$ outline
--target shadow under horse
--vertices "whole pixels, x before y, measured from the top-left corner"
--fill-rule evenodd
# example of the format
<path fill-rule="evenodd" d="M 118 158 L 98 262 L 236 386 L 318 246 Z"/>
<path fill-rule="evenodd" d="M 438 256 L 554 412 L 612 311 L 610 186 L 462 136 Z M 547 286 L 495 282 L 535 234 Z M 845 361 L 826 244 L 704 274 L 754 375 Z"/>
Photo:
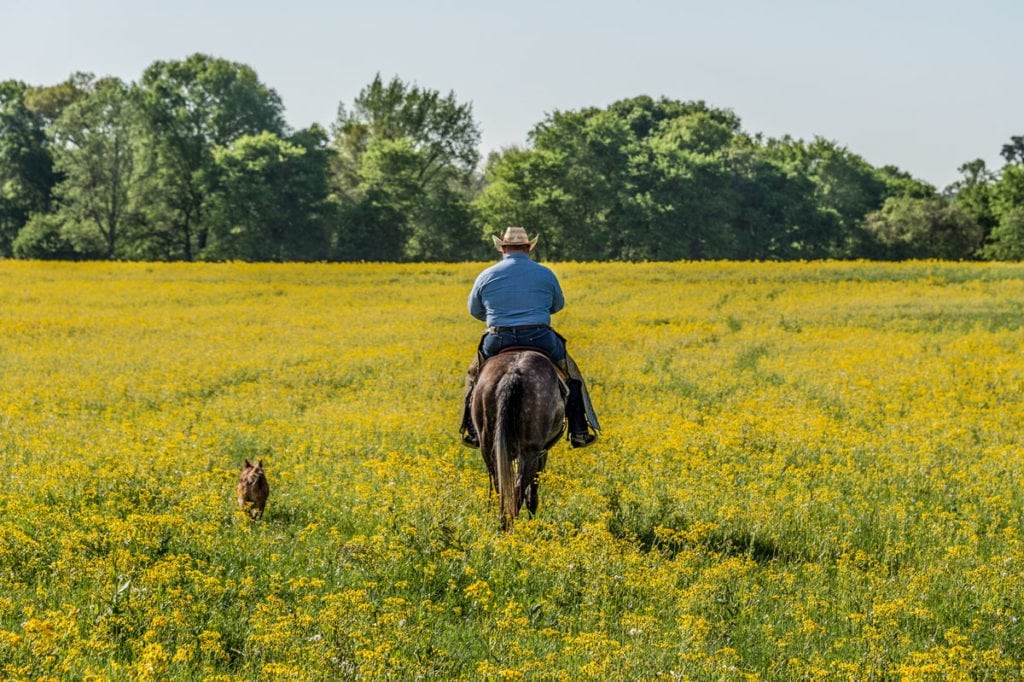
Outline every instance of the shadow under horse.
<path fill-rule="evenodd" d="M 488 470 L 492 487 L 498 493 L 503 530 L 510 530 L 524 503 L 532 515 L 538 507 L 538 475 L 545 467 L 548 450 L 560 439 L 565 427 L 565 391 L 555 366 L 545 354 L 529 349 L 508 349 L 488 359 L 481 369 L 471 400 L 471 417 L 480 439 L 480 448 Z"/>

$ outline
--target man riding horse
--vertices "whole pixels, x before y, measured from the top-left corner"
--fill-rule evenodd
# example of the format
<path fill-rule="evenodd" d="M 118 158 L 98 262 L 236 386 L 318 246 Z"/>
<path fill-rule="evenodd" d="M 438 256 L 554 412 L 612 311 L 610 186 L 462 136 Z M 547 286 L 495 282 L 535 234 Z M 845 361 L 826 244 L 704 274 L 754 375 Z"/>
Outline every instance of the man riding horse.
<path fill-rule="evenodd" d="M 558 279 L 550 269 L 531 260 L 529 254 L 539 238 L 530 239 L 523 227 L 508 227 L 502 237 L 491 237 L 503 255 L 502 260 L 479 274 L 469 295 L 468 304 L 470 315 L 487 323 L 488 329 L 481 339 L 476 357 L 467 372 L 464 411 L 460 431 L 463 443 L 471 447 L 479 447 L 480 443 L 470 417 L 470 398 L 481 366 L 487 359 L 510 347 L 527 347 L 539 349 L 547 355 L 565 375 L 568 392 L 566 411 L 570 445 L 575 448 L 585 447 L 595 442 L 600 428 L 582 377 L 576 364 L 566 352 L 565 340 L 550 327 L 551 315 L 564 307 L 564 298 Z"/>

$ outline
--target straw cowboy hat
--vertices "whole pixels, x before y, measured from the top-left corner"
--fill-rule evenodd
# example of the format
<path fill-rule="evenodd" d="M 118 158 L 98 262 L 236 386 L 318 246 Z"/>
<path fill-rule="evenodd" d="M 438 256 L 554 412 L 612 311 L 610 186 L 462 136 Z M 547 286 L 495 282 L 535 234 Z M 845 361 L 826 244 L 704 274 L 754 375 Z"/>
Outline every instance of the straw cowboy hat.
<path fill-rule="evenodd" d="M 539 235 L 530 240 L 524 227 L 508 227 L 502 237 L 492 236 L 492 240 L 499 251 L 505 246 L 519 246 L 528 245 L 532 251 L 538 240 Z"/>

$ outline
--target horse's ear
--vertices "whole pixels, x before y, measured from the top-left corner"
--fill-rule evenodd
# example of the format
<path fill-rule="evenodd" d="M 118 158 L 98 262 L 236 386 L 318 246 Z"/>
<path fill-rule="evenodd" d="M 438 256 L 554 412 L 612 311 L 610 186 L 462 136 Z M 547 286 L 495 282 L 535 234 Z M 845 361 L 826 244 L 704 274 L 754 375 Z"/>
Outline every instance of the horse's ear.
<path fill-rule="evenodd" d="M 261 458 L 260 458 L 257 463 L 257 468 L 261 468 L 261 470 L 263 466 L 263 462 Z"/>
<path fill-rule="evenodd" d="M 244 460 L 244 468 L 249 468 L 252 466 L 247 458 L 245 459 Z"/>

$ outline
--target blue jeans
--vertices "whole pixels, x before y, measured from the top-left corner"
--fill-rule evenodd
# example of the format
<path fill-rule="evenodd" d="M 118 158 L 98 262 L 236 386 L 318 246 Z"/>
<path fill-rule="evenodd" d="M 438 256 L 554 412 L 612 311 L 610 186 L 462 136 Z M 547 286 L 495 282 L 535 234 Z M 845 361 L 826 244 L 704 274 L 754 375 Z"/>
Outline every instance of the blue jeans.
<path fill-rule="evenodd" d="M 547 354 L 555 362 L 561 362 L 566 356 L 565 344 L 564 339 L 549 327 L 513 328 L 501 328 L 495 332 L 488 331 L 481 340 L 480 351 L 485 359 L 489 358 L 498 353 L 505 348 L 513 346 L 524 346 L 536 348 Z"/>

